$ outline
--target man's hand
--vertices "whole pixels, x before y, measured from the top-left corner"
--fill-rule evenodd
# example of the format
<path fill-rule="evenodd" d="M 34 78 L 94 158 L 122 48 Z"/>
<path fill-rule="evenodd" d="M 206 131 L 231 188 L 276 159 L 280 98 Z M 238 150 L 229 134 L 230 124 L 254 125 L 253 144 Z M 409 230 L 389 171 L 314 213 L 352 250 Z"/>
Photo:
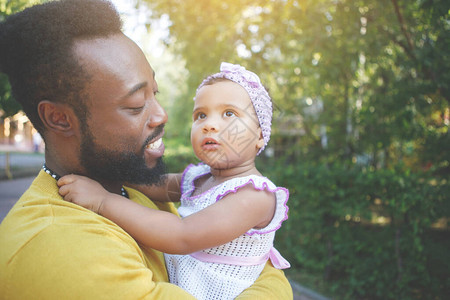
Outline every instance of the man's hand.
<path fill-rule="evenodd" d="M 61 178 L 56 182 L 59 187 L 59 194 L 67 201 L 72 202 L 96 213 L 101 214 L 101 209 L 104 202 L 112 194 L 105 190 L 102 185 L 95 181 L 86 177 L 77 175 L 66 175 Z"/>

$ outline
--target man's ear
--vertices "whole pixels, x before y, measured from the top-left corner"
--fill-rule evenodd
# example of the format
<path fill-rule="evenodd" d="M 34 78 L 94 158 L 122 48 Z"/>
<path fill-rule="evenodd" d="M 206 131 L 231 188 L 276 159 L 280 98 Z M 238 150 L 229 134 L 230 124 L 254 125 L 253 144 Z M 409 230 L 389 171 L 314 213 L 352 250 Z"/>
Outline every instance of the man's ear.
<path fill-rule="evenodd" d="M 67 137 L 74 134 L 74 127 L 77 123 L 77 119 L 73 110 L 69 105 L 61 103 L 57 103 L 45 100 L 38 103 L 38 112 L 41 119 L 46 129 L 55 133 L 63 135 Z"/>

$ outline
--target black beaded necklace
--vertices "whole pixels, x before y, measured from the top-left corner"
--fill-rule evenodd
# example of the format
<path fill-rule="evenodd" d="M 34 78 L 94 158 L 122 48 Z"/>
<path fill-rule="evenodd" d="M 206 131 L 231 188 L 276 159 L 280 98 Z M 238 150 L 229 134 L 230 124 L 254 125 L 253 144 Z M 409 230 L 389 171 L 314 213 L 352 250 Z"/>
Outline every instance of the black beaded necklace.
<path fill-rule="evenodd" d="M 56 180 L 58 180 L 62 177 L 56 173 L 46 166 L 46 164 L 44 163 L 42 168 L 45 172 L 51 176 Z M 121 188 L 121 195 L 124 197 L 129 198 L 129 196 L 126 190 L 122 187 Z"/>

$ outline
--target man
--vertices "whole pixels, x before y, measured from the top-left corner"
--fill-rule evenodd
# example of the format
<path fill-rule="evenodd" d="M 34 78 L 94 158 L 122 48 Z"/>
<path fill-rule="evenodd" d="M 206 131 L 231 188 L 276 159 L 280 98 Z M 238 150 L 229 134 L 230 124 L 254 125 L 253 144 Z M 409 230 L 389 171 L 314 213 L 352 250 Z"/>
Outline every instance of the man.
<path fill-rule="evenodd" d="M 139 47 L 121 32 L 121 23 L 117 13 L 110 3 L 99 0 L 62 0 L 32 7 L 12 16 L 0 25 L 0 69 L 8 75 L 15 97 L 22 105 L 25 112 L 45 140 L 45 166 L 2 223 L 0 227 L 0 299 L 191 299 L 190 295 L 175 285 L 169 285 L 162 252 L 141 247 L 124 231 L 114 223 L 77 205 L 64 201 L 58 193 L 56 178 L 70 173 L 86 175 L 98 181 L 107 189 L 148 207 L 176 212 L 173 205 L 151 201 L 136 190 L 122 187 L 124 182 L 139 184 L 157 184 L 164 171 L 161 159 L 165 146 L 161 143 L 167 116 L 155 97 L 158 90 L 155 74 Z M 292 299 L 292 291 L 283 273 L 268 264 L 255 284 L 241 294 L 240 299 Z"/>

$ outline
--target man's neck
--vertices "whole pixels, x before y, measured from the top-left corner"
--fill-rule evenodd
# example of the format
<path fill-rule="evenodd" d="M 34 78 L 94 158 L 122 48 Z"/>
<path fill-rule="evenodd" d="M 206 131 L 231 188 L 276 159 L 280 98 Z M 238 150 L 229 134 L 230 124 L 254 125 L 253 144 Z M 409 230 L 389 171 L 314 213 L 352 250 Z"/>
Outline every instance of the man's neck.
<path fill-rule="evenodd" d="M 48 171 L 50 175 L 54 174 L 53 178 L 57 180 L 61 177 L 66 175 L 73 174 L 80 175 L 88 177 L 97 181 L 108 191 L 116 194 L 126 196 L 126 191 L 124 194 L 123 184 L 119 182 L 104 181 L 93 178 L 85 171 L 85 169 L 80 167 L 81 163 L 73 164 L 69 164 L 62 162 L 58 162 L 54 155 L 50 155 L 46 151 L 45 160 L 45 166 Z M 76 164 L 79 167 L 71 167 Z"/>

